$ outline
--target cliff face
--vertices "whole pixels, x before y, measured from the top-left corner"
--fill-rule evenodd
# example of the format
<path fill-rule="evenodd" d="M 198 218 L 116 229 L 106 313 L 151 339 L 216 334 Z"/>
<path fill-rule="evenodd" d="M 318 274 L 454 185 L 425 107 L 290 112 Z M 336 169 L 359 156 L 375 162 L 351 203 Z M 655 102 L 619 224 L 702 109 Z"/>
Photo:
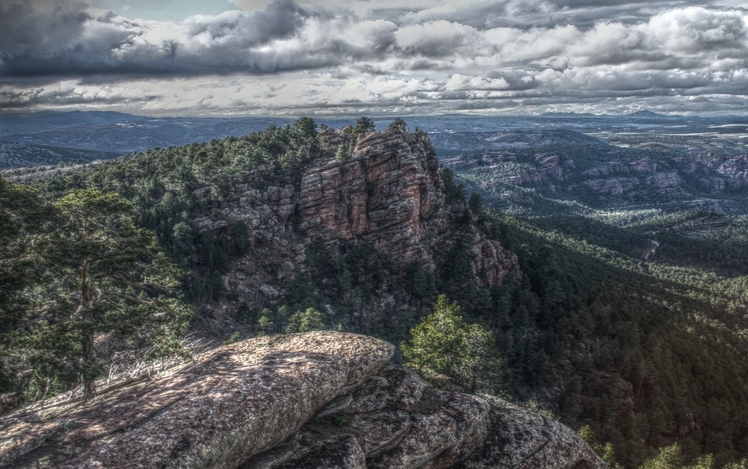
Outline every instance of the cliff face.
<path fill-rule="evenodd" d="M 22 468 L 190 468 L 221 469 L 332 467 L 359 468 L 498 468 L 521 467 L 546 468 L 603 468 L 607 467 L 572 430 L 556 422 L 517 408 L 497 398 L 434 390 L 410 370 L 385 365 L 395 349 L 390 344 L 370 337 L 330 332 L 315 332 L 253 339 L 214 350 L 194 364 L 169 375 L 106 393 L 86 404 L 52 407 L 38 413 L 22 412 L 0 420 L 0 466 Z"/>
<path fill-rule="evenodd" d="M 228 232 L 237 221 L 244 221 L 249 228 L 252 247 L 233 267 L 233 272 L 224 278 L 224 284 L 239 300 L 254 308 L 261 307 L 281 294 L 285 285 L 302 269 L 305 257 L 305 245 L 320 236 L 333 256 L 342 255 L 358 243 L 368 243 L 391 258 L 395 265 L 395 275 L 402 277 L 413 262 L 437 270 L 458 239 L 458 226 L 465 223 L 465 207 L 463 203 L 447 204 L 445 200 L 445 185 L 441 177 L 439 161 L 425 133 L 401 133 L 391 130 L 356 136 L 347 127 L 339 131 L 326 130 L 321 135 L 323 146 L 322 155 L 305 168 L 296 183 L 256 172 L 253 182 L 234 187 L 234 193 L 218 213 L 194 221 L 201 229 Z M 508 275 L 519 275 L 517 257 L 486 235 L 470 220 L 473 229 L 463 242 L 471 252 L 472 271 L 477 284 L 483 286 L 501 284 Z M 342 162 L 336 161 L 335 154 L 340 146 L 350 148 L 350 158 Z M 384 298 L 380 303 L 392 306 L 394 298 Z M 196 191 L 197 195 L 208 197 L 204 192 Z"/>
<path fill-rule="evenodd" d="M 298 207 L 302 229 L 306 230 L 309 237 L 321 236 L 330 246 L 339 247 L 356 240 L 365 240 L 391 257 L 396 264 L 398 272 L 403 272 L 413 261 L 436 269 L 440 255 L 445 253 L 454 241 L 453 226 L 463 214 L 464 207 L 446 205 L 445 200 L 445 188 L 439 172 L 439 162 L 425 133 L 401 133 L 389 130 L 368 134 L 359 140 L 349 161 L 343 164 L 329 160 L 306 171 L 302 179 Z M 509 273 L 516 273 L 516 258 L 497 243 L 476 231 L 470 247 L 474 255 L 473 270 L 479 285 L 499 285 Z M 324 135 L 334 143 L 341 136 L 329 131 Z"/>
<path fill-rule="evenodd" d="M 365 135 L 355 147 L 351 160 L 341 165 L 333 161 L 310 169 L 305 173 L 301 183 L 299 211 L 302 220 L 301 228 L 307 230 L 310 236 L 320 236 L 333 244 L 345 243 L 359 237 L 367 238 L 379 249 L 389 254 L 401 268 L 414 260 L 430 261 L 429 251 L 434 247 L 422 242 L 426 233 L 442 235 L 450 221 L 448 213 L 438 213 L 445 209 L 443 184 L 439 175 L 439 164 L 425 134 L 402 134 L 390 131 Z M 500 279 L 485 279 L 489 281 L 500 281 Z"/>

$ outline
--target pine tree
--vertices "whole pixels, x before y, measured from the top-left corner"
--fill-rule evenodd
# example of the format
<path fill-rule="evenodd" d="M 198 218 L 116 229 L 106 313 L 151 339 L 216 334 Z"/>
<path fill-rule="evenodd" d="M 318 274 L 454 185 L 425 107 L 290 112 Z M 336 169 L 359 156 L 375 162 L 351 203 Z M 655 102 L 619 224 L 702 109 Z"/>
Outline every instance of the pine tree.
<path fill-rule="evenodd" d="M 286 330 L 287 333 L 300 332 L 307 332 L 315 330 L 321 330 L 325 328 L 324 316 L 317 310 L 313 308 L 306 308 L 308 309 L 298 311 L 290 317 L 289 324 Z"/>
<path fill-rule="evenodd" d="M 374 122 L 370 119 L 366 117 L 362 117 L 357 120 L 356 125 L 353 130 L 353 134 L 360 134 L 364 133 L 373 132 L 375 128 Z"/>
<path fill-rule="evenodd" d="M 411 330 L 411 338 L 410 345 L 403 343 L 401 347 L 407 366 L 411 367 L 429 379 L 433 379 L 438 375 L 444 375 L 470 392 L 496 392 L 502 387 L 502 374 L 503 360 L 498 353 L 492 333 L 479 325 L 466 323 L 460 314 L 460 306 L 449 301 L 445 295 L 440 295 L 434 305 L 434 312 L 425 318 Z"/>
<path fill-rule="evenodd" d="M 30 321 L 28 332 L 20 337 L 17 343 L 32 355 L 36 365 L 62 376 L 68 382 L 78 380 L 83 383 L 85 400 L 96 395 L 95 381 L 102 371 L 96 348 L 97 339 L 105 336 L 135 350 L 153 347 L 157 355 L 181 352 L 181 338 L 192 316 L 192 309 L 174 296 L 181 273 L 159 248 L 152 232 L 135 226 L 132 204 L 113 193 L 103 193 L 93 190 L 74 190 L 54 204 L 64 218 L 55 231 L 52 246 L 48 254 L 56 280 L 48 288 L 49 300 Z"/>
<path fill-rule="evenodd" d="M 47 240 L 44 227 L 46 222 L 53 220 L 58 214 L 38 196 L 35 191 L 25 186 L 9 183 L 0 176 L 0 349 L 3 353 L 0 357 L 0 393 L 14 391 L 17 383 L 17 374 L 5 362 L 9 357 L 7 351 L 16 329 L 20 326 L 32 307 L 32 303 L 25 293 L 29 287 L 41 283 L 42 277 L 39 272 L 46 262 L 43 253 L 47 246 Z"/>

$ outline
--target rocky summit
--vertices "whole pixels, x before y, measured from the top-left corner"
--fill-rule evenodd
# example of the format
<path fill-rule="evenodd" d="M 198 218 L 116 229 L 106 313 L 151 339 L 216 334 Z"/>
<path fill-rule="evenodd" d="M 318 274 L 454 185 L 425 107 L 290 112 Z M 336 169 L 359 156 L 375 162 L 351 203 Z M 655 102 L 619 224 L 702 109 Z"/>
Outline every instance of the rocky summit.
<path fill-rule="evenodd" d="M 29 468 L 243 468 L 518 468 L 602 468 L 607 467 L 572 430 L 550 419 L 518 408 L 494 397 L 434 389 L 410 370 L 387 365 L 395 347 L 375 338 L 346 333 L 315 332 L 253 339 L 219 348 L 176 372 L 104 393 L 91 402 L 34 413 L 17 413 L 0 421 L 0 467 Z"/>
<path fill-rule="evenodd" d="M 367 243 L 394 261 L 396 275 L 401 278 L 413 263 L 434 270 L 444 263 L 445 258 L 463 233 L 465 203 L 447 203 L 445 183 L 440 172 L 440 163 L 427 135 L 422 132 L 399 132 L 392 129 L 355 135 L 349 126 L 336 131 L 327 129 L 320 133 L 322 147 L 318 156 L 295 178 L 259 170 L 249 173 L 249 182 L 234 186 L 230 197 L 222 206 L 193 220 L 200 230 L 229 235 L 237 222 L 244 222 L 248 228 L 251 247 L 243 256 L 233 261 L 231 271 L 223 277 L 225 291 L 254 310 L 261 308 L 282 295 L 287 284 L 304 267 L 305 249 L 313 239 L 322 239 L 334 257 L 344 254 L 358 244 Z M 474 225 L 471 238 L 466 241 L 473 277 L 478 286 L 500 285 L 509 277 L 520 277 L 518 258 Z M 224 312 L 236 310 L 236 304 L 209 305 L 212 310 L 206 320 L 212 332 L 227 335 L 225 324 L 232 319 Z M 404 299 L 379 298 L 375 305 L 363 312 L 367 321 L 374 324 Z M 193 191 L 208 202 L 211 191 L 206 187 Z M 349 149 L 346 159 L 335 158 L 341 147 Z"/>

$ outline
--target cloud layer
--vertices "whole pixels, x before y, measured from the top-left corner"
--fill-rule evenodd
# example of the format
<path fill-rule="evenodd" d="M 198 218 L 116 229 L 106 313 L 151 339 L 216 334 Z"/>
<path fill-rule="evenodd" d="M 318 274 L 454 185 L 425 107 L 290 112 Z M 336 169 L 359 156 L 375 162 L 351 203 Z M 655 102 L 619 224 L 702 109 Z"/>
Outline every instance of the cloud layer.
<path fill-rule="evenodd" d="M 359 113 L 472 111 L 623 110 L 645 107 L 666 112 L 748 112 L 748 12 L 727 1 L 704 6 L 615 0 L 602 5 L 584 0 L 481 1 L 445 2 L 418 0 L 403 10 L 401 1 L 360 2 L 336 0 L 309 5 L 287 0 L 276 0 L 258 11 L 232 10 L 216 16 L 193 16 L 181 22 L 135 20 L 73 0 L 18 2 L 4 0 L 0 5 L 0 110 L 119 106 L 124 110 L 154 113 Z M 249 9 L 262 5 L 254 0 L 236 0 L 236 4 Z"/>

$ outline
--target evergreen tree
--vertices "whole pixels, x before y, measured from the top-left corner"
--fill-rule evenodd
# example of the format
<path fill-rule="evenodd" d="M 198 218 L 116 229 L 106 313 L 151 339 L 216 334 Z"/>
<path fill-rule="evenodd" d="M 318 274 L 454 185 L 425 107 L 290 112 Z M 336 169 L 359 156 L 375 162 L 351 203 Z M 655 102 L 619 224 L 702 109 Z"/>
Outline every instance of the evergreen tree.
<path fill-rule="evenodd" d="M 337 148 L 335 155 L 335 159 L 338 163 L 342 164 L 346 162 L 351 158 L 353 151 L 352 147 L 348 144 L 344 143 Z"/>
<path fill-rule="evenodd" d="M 407 125 L 403 119 L 399 118 L 397 118 L 389 124 L 389 128 L 400 134 L 407 133 L 408 129 Z"/>
<path fill-rule="evenodd" d="M 468 203 L 470 210 L 473 214 L 478 215 L 482 212 L 483 207 L 482 198 L 478 192 L 473 192 L 470 197 Z"/>
<path fill-rule="evenodd" d="M 315 330 L 321 330 L 325 328 L 324 316 L 317 310 L 313 308 L 306 308 L 308 309 L 298 311 L 291 316 L 289 320 L 289 324 L 286 329 L 286 333 L 301 332 L 307 332 Z"/>
<path fill-rule="evenodd" d="M 589 425 L 586 425 L 577 432 L 594 451 L 603 459 L 610 469 L 623 469 L 621 465 L 616 462 L 613 445 L 609 442 L 604 445 L 599 443 L 595 434 Z"/>
<path fill-rule="evenodd" d="M 467 324 L 460 314 L 460 307 L 455 303 L 449 301 L 445 295 L 440 295 L 434 305 L 434 312 L 425 318 L 411 330 L 411 338 L 410 345 L 402 343 L 401 348 L 406 365 L 414 369 L 428 379 L 432 379 L 443 374 L 470 392 L 497 392 L 502 385 L 502 369 L 503 361 L 496 348 L 493 335 L 479 324 Z"/>
<path fill-rule="evenodd" d="M 34 269 L 41 262 L 46 243 L 43 226 L 57 215 L 53 209 L 44 203 L 34 190 L 25 186 L 13 184 L 0 177 L 0 333 L 7 332 L 13 329 L 24 314 L 28 305 L 27 299 L 22 296 L 22 292 L 39 278 Z"/>
<path fill-rule="evenodd" d="M 699 458 L 695 464 L 686 466 L 679 443 L 675 443 L 662 449 L 656 457 L 645 462 L 639 469 L 715 469 L 713 457 L 709 455 Z"/>
<path fill-rule="evenodd" d="M 192 309 L 172 295 L 178 287 L 179 270 L 160 252 L 153 232 L 134 226 L 133 205 L 115 194 L 89 190 L 73 190 L 55 204 L 64 219 L 55 230 L 52 247 L 48 253 L 56 280 L 49 287 L 49 300 L 30 321 L 28 329 L 18 336 L 16 344 L 25 349 L 36 366 L 62 376 L 66 382 L 78 380 L 83 384 L 85 400 L 96 394 L 95 380 L 101 375 L 101 365 L 96 348 L 97 339 L 106 336 L 111 340 L 121 341 L 124 347 L 139 349 L 154 347 L 157 354 L 181 352 L 181 338 L 192 316 Z"/>
<path fill-rule="evenodd" d="M 25 293 L 32 287 L 40 284 L 45 280 L 42 273 L 46 260 L 43 254 L 48 245 L 44 227 L 46 223 L 54 219 L 58 214 L 38 196 L 34 190 L 27 187 L 10 183 L 0 177 L 0 394 L 18 390 L 19 384 L 18 374 L 8 362 L 11 357 L 11 350 L 14 331 L 21 326 L 35 304 Z"/>
<path fill-rule="evenodd" d="M 444 168 L 441 172 L 442 177 L 445 187 L 445 201 L 449 204 L 464 202 L 465 198 L 465 193 L 463 185 L 454 183 L 454 172 L 449 168 Z"/>
<path fill-rule="evenodd" d="M 356 125 L 353 130 L 353 134 L 359 134 L 371 132 L 375 131 L 375 126 L 374 122 L 370 119 L 366 117 L 362 117 L 357 120 Z"/>

